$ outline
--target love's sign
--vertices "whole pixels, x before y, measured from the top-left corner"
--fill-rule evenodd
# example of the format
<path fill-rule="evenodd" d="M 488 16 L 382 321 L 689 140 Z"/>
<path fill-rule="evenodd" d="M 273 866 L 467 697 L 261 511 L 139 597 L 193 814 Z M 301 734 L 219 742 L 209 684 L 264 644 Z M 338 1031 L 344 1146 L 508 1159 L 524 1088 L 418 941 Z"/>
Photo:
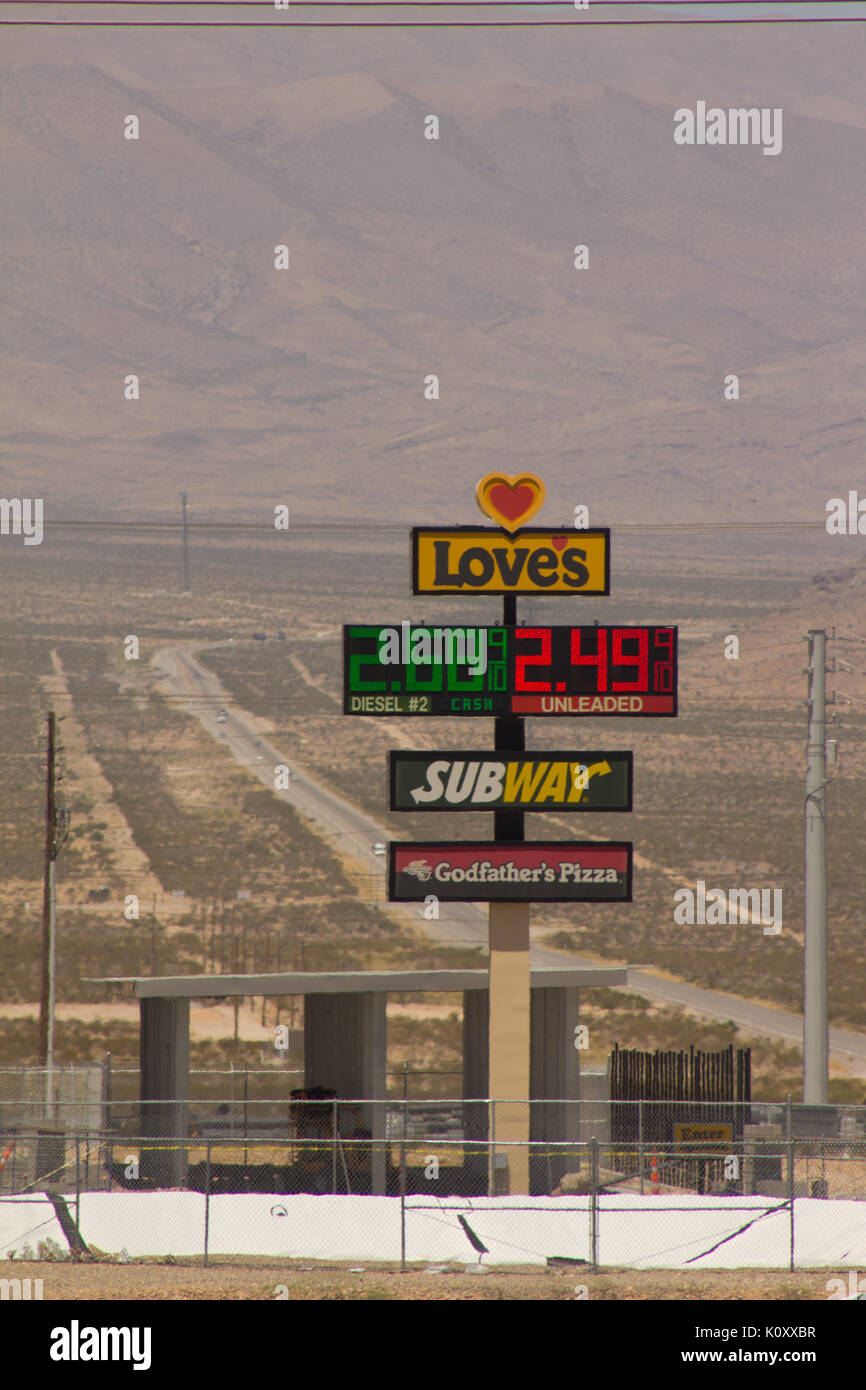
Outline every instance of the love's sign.
<path fill-rule="evenodd" d="M 412 533 L 413 593 L 418 594 L 507 594 L 525 593 L 607 595 L 610 591 L 610 533 L 608 528 L 574 531 L 523 526 L 516 535 L 508 537 L 498 528 L 470 527 L 447 528 L 415 527 Z"/>

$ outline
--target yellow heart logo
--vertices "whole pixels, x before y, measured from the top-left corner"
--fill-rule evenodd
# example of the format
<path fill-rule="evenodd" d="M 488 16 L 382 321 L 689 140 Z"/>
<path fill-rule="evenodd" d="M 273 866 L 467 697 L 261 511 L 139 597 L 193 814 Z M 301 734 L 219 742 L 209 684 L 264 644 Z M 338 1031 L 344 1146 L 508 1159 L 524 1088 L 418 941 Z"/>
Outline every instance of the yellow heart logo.
<path fill-rule="evenodd" d="M 487 475 L 478 482 L 476 490 L 476 499 L 481 510 L 490 517 L 509 534 L 514 534 L 536 514 L 545 500 L 545 488 L 540 478 L 532 474 L 512 476 L 493 473 Z"/>

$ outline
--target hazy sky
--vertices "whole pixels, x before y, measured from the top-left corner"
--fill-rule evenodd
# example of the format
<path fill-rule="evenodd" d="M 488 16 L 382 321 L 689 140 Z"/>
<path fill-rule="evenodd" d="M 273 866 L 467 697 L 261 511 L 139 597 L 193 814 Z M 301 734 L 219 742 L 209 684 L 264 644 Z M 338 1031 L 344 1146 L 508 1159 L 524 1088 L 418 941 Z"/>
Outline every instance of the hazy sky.
<path fill-rule="evenodd" d="M 714 3 L 702 5 L 698 3 L 691 7 L 658 5 L 652 7 L 662 10 L 676 9 L 678 13 L 689 13 L 692 9 L 702 15 L 723 18 L 737 16 L 797 14 L 805 16 L 826 15 L 859 15 L 866 18 L 866 3 L 834 3 L 834 0 L 821 0 L 817 3 L 798 3 L 793 0 L 789 3 L 781 3 L 777 3 L 731 4 L 722 4 Z"/>
<path fill-rule="evenodd" d="M 783 4 L 778 0 L 769 0 L 765 3 L 739 4 L 701 3 L 697 0 L 691 6 L 656 4 L 648 0 L 636 0 L 634 8 L 623 12 L 624 18 L 633 18 L 635 9 L 641 6 L 658 11 L 689 15 L 695 13 L 707 17 L 722 18 L 773 15 L 798 15 L 806 17 L 835 15 L 842 16 L 859 16 L 866 19 L 866 2 L 846 3 L 842 0 L 793 0 Z M 603 7 L 603 0 L 590 0 L 590 11 Z M 612 14 L 614 9 L 609 8 L 607 13 Z"/>

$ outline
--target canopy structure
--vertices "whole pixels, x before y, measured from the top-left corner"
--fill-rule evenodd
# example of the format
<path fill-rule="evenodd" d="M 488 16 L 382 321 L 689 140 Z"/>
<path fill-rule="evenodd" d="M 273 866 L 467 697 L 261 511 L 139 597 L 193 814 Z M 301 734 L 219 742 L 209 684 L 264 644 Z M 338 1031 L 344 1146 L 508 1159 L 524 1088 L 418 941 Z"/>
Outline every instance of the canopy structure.
<path fill-rule="evenodd" d="M 389 992 L 463 992 L 463 1100 L 486 1100 L 489 1094 L 488 1070 L 489 973 L 484 969 L 460 970 L 289 972 L 241 975 L 194 975 L 167 977 L 108 977 L 97 982 L 126 987 L 140 1000 L 140 1045 L 142 1132 L 169 1138 L 186 1139 L 189 1089 L 189 1000 L 258 996 L 304 996 L 304 1085 L 331 1088 L 342 1098 L 381 1102 L 386 1096 L 386 1011 Z M 627 985 L 628 967 L 544 967 L 531 970 L 530 1099 L 551 1102 L 532 1109 L 533 1128 L 547 1131 L 530 1136 L 578 1140 L 576 1107 L 560 1103 L 580 1098 L 579 1052 L 575 1046 L 580 988 Z M 156 1149 L 147 1157 L 152 1179 L 164 1187 L 182 1185 L 187 1157 L 182 1146 Z M 374 1140 L 372 1192 L 385 1193 L 385 1106 L 369 1105 L 365 1122 Z M 486 1139 L 486 1107 L 466 1107 L 473 1114 L 471 1139 Z"/>

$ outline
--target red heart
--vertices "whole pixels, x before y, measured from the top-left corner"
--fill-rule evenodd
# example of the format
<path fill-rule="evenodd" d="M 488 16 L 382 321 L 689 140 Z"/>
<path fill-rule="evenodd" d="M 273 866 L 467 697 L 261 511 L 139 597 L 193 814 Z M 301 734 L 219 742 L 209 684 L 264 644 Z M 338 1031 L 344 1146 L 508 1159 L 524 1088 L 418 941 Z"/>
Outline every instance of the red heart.
<path fill-rule="evenodd" d="M 543 503 L 545 495 L 544 483 L 535 474 L 525 473 L 514 476 L 498 473 L 491 473 L 480 479 L 476 487 L 476 500 L 482 512 L 493 519 L 503 530 L 512 535 L 519 531 L 539 509 Z"/>
<path fill-rule="evenodd" d="M 523 515 L 532 505 L 535 499 L 532 489 L 525 484 L 521 484 L 514 488 L 504 483 L 493 486 L 489 493 L 490 500 L 497 509 L 509 520 L 513 520 Z"/>
<path fill-rule="evenodd" d="M 556 536 L 552 537 L 552 544 L 557 551 L 563 550 L 567 543 L 567 537 L 563 535 L 561 536 Z"/>

